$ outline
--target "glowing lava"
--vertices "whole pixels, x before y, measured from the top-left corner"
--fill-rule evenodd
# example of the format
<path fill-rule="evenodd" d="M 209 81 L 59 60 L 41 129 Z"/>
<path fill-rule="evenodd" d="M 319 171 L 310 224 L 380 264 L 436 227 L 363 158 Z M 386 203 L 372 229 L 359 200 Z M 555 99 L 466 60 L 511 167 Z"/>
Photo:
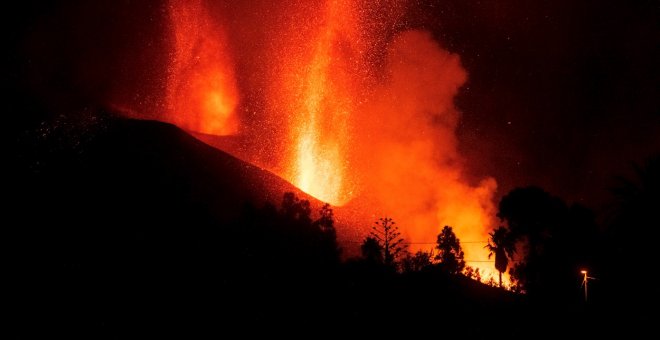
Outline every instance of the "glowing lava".
<path fill-rule="evenodd" d="M 231 60 L 227 44 L 227 38 L 222 26 L 210 14 L 201 0 L 171 0 L 169 4 L 169 14 L 172 25 L 173 38 L 173 51 L 168 79 L 167 94 L 167 115 L 164 119 L 191 131 L 219 135 L 229 135 L 237 132 L 238 122 L 234 111 L 238 103 L 238 91 L 234 74 L 234 67 Z"/>
<path fill-rule="evenodd" d="M 340 240 L 360 244 L 376 217 L 394 217 L 407 241 L 413 243 L 409 250 L 433 248 L 437 235 L 446 224 L 452 227 L 463 243 L 467 265 L 479 269 L 484 279 L 497 274 L 485 248 L 489 232 L 497 223 L 493 198 L 497 185 L 494 179 L 468 180 L 456 135 L 460 114 L 453 101 L 468 77 L 459 56 L 444 49 L 428 31 L 407 28 L 403 17 L 406 2 L 398 0 L 316 0 L 292 2 L 219 2 L 212 8 L 200 1 L 171 0 L 169 9 L 174 35 L 174 50 L 167 86 L 168 121 L 195 131 L 223 135 L 234 133 L 238 125 L 236 112 L 241 111 L 241 139 L 249 141 L 237 153 L 247 160 L 275 172 L 312 196 L 335 205 L 347 229 L 339 229 Z M 238 82 L 244 91 L 239 111 Z"/>
<path fill-rule="evenodd" d="M 346 155 L 348 151 L 348 120 L 354 108 L 354 94 L 349 93 L 355 82 L 351 75 L 352 67 L 349 56 L 357 54 L 356 47 L 351 36 L 356 32 L 351 30 L 357 26 L 353 19 L 352 1 L 329 1 L 322 10 L 324 23 L 312 34 L 316 36 L 310 43 L 311 56 L 307 57 L 293 56 L 287 58 L 287 64 L 294 67 L 291 73 L 286 75 L 286 85 L 295 90 L 295 94 L 282 100 L 289 103 L 287 110 L 295 115 L 290 135 L 294 148 L 293 153 L 289 158 L 289 177 L 297 187 L 317 198 L 335 205 L 341 205 L 351 198 L 348 192 Z"/>

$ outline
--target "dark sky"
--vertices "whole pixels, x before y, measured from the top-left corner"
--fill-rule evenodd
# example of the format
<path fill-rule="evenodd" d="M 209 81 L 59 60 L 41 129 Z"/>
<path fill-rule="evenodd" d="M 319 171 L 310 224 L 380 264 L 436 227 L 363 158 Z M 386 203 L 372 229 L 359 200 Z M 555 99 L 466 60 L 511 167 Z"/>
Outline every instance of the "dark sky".
<path fill-rule="evenodd" d="M 629 174 L 632 162 L 638 163 L 660 151 L 660 91 L 658 62 L 660 58 L 660 1 L 524 1 L 501 0 L 497 1 L 426 1 L 413 16 L 424 17 L 424 24 L 432 27 L 435 34 L 445 47 L 460 54 L 470 78 L 457 102 L 464 115 L 459 133 L 462 149 L 477 175 L 492 174 L 500 184 L 500 194 L 514 186 L 537 184 L 570 201 L 582 201 L 591 205 L 598 205 L 610 199 L 607 189 L 613 184 L 613 176 L 620 173 Z"/>
<path fill-rule="evenodd" d="M 609 199 L 606 189 L 611 185 L 615 174 L 630 172 L 632 162 L 640 162 L 660 151 L 660 93 L 659 89 L 660 3 L 656 1 L 516 1 L 418 0 L 410 8 L 407 25 L 431 30 L 443 47 L 460 55 L 470 78 L 456 101 L 463 115 L 459 130 L 460 147 L 475 178 L 491 175 L 500 183 L 500 196 L 515 186 L 537 184 L 570 201 L 582 201 L 595 207 Z M 11 51 L 4 55 L 3 85 L 10 104 L 5 112 L 11 129 L 20 130 L 44 118 L 39 114 L 32 116 L 24 109 L 49 100 L 41 97 L 84 93 L 83 97 L 92 101 L 109 88 L 136 85 L 130 78 L 116 77 L 117 60 L 129 53 L 147 66 L 120 73 L 137 78 L 158 77 L 158 53 L 165 43 L 158 36 L 162 8 L 158 5 L 125 1 L 91 4 L 86 1 L 44 5 L 38 1 L 25 1 L 19 9 L 3 11 L 3 31 Z M 86 66 L 91 59 L 108 65 L 101 70 Z M 34 81 L 35 63 L 46 65 L 46 76 L 40 68 L 38 80 Z M 152 91 L 163 91 L 157 84 Z"/>

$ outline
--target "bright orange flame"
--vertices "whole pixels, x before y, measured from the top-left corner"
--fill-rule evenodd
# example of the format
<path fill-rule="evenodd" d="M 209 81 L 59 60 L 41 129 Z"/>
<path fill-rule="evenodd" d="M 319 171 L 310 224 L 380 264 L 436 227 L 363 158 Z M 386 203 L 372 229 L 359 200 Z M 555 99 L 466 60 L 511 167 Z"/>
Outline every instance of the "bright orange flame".
<path fill-rule="evenodd" d="M 341 53 L 354 53 L 349 37 L 355 24 L 351 15 L 341 15 L 351 12 L 352 1 L 328 1 L 323 11 L 323 24 L 312 34 L 314 38 L 310 42 L 311 55 L 302 57 L 298 55 L 288 56 L 286 62 L 290 68 L 285 76 L 285 86 L 294 91 L 287 94 L 282 100 L 290 104 L 285 109 L 294 115 L 292 130 L 288 133 L 295 148 L 288 161 L 288 178 L 302 190 L 321 200 L 337 205 L 345 203 L 350 197 L 346 174 L 347 169 L 346 158 L 348 138 L 348 120 L 353 109 L 354 94 L 349 92 L 353 84 L 349 74 L 351 65 L 341 57 Z M 339 46 L 344 50 L 338 51 Z"/>
<path fill-rule="evenodd" d="M 234 112 L 238 102 L 238 92 L 234 75 L 234 67 L 228 52 L 227 41 L 223 28 L 210 15 L 201 0 L 171 0 L 169 4 L 169 14 L 172 24 L 174 49 L 168 77 L 167 96 L 168 116 L 164 119 L 189 130 L 203 133 L 221 135 L 233 134 L 237 131 L 238 123 Z"/>

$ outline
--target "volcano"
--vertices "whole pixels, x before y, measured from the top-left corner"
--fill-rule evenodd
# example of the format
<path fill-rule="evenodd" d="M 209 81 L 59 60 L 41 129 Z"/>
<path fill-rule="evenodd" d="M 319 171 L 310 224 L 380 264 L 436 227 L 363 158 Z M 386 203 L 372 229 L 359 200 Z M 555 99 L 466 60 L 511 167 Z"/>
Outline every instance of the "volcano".
<path fill-rule="evenodd" d="M 76 212 L 93 219 L 94 214 L 106 211 L 102 215 L 116 220 L 124 212 L 137 213 L 140 219 L 158 218 L 155 224 L 174 225 L 176 220 L 182 222 L 178 228 L 187 228 L 197 217 L 211 218 L 218 223 L 224 223 L 236 217 L 246 203 L 258 206 L 268 202 L 279 203 L 285 192 L 291 192 L 302 199 L 309 200 L 314 208 L 320 207 L 321 203 L 274 174 L 238 159 L 204 143 L 171 124 L 153 121 L 125 119 L 113 114 L 101 114 L 88 119 L 86 123 L 59 120 L 30 133 L 39 135 L 39 143 L 24 145 L 19 154 L 32 156 L 22 159 L 18 188 L 22 188 L 20 196 L 49 210 L 65 209 L 61 216 Z"/>
<path fill-rule="evenodd" d="M 127 119 L 101 111 L 83 119 L 69 121 L 63 118 L 42 126 L 25 139 L 15 163 L 17 175 L 9 190 L 13 197 L 11 219 L 19 222 L 7 228 L 10 282 L 12 317 L 17 329 L 29 329 L 28 334 L 43 334 L 29 325 L 32 321 L 48 330 L 111 335 L 153 329 L 144 334 L 169 336 L 211 331 L 209 325 L 224 324 L 254 320 L 260 324 L 281 324 L 288 320 L 301 320 L 319 326 L 326 320 L 337 320 L 344 328 L 373 317 L 363 312 L 336 312 L 342 310 L 357 310 L 359 297 L 387 289 L 374 287 L 372 280 L 386 274 L 371 273 L 358 265 L 349 265 L 343 269 L 319 266 L 316 262 L 303 263 L 270 262 L 268 257 L 282 260 L 281 254 L 269 253 L 261 247 L 271 242 L 288 242 L 296 251 L 291 259 L 310 257 L 295 245 L 310 242 L 310 235 L 287 229 L 275 234 L 259 231 L 248 238 L 231 223 L 244 213 L 270 202 L 278 205 L 284 193 L 289 192 L 309 202 L 314 211 L 323 205 L 274 174 L 240 160 L 201 141 L 177 127 L 163 122 Z M 464 278 L 454 279 L 440 273 L 428 273 L 410 280 L 420 284 L 434 282 L 443 288 L 425 298 L 463 304 L 476 313 L 486 313 L 481 309 L 503 301 L 517 305 L 518 297 Z M 368 299 L 375 307 L 384 302 L 374 296 Z M 403 318 L 412 323 L 417 317 Z"/>
<path fill-rule="evenodd" d="M 637 278 L 652 266 L 658 201 L 658 78 L 655 9 L 649 4 L 608 1 L 589 4 L 567 0 L 522 6 L 514 1 L 356 0 L 256 1 L 165 0 L 149 1 L 25 1 L 12 7 L 3 20 L 6 47 L 2 57 L 3 115 L 9 153 L 3 154 L 5 211 L 1 238 L 7 301 L 9 338 L 203 338 L 264 329 L 290 332 L 314 326 L 318 335 L 362 329 L 377 337 L 380 330 L 456 335 L 525 337 L 570 334 L 589 335 L 654 330 L 652 317 L 654 282 Z M 650 155 L 652 160 L 627 174 L 617 169 Z M 604 191 L 615 174 L 627 177 L 612 195 Z"/>
<path fill-rule="evenodd" d="M 312 240 L 288 228 L 275 234 L 259 231 L 248 238 L 231 223 L 248 209 L 255 218 L 254 208 L 271 202 L 278 204 L 286 191 L 310 202 L 314 210 L 323 204 L 279 177 L 210 146 L 175 126 L 166 123 L 121 118 L 114 114 L 98 113 L 86 119 L 57 120 L 38 129 L 21 144 L 14 180 L 10 186 L 11 201 L 9 220 L 18 221 L 6 229 L 8 262 L 11 319 L 17 334 L 120 335 L 130 334 L 157 335 L 165 338 L 218 333 L 218 324 L 231 329 L 249 320 L 263 326 L 282 326 L 294 321 L 322 329 L 330 319 L 339 329 L 364 328 L 380 319 L 373 311 L 388 308 L 419 311 L 399 316 L 398 322 L 407 325 L 420 324 L 420 331 L 430 331 L 439 316 L 461 326 L 444 333 L 485 335 L 511 314 L 526 322 L 523 329 L 532 329 L 538 325 L 535 318 L 525 319 L 524 297 L 460 276 L 454 277 L 438 271 L 417 272 L 396 278 L 353 261 L 338 267 L 325 267 L 314 262 L 281 263 L 281 254 L 262 249 L 265 244 L 289 240 L 296 250 L 290 259 L 310 257 L 295 246 Z M 397 287 L 409 297 L 394 302 L 381 298 Z M 437 304 L 461 313 L 437 311 Z M 231 140 L 215 140 L 216 144 L 231 145 Z M 478 324 L 466 315 L 480 316 Z M 505 312 L 491 317 L 490 310 Z M 577 321 L 569 315 L 562 322 Z"/>

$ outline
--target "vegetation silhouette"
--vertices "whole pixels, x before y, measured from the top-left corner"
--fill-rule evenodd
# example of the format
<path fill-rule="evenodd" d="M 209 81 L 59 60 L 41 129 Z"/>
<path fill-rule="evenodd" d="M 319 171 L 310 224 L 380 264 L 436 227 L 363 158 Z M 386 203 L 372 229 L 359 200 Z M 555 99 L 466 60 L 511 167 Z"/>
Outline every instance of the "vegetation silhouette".
<path fill-rule="evenodd" d="M 111 338 L 129 334 L 168 337 L 190 337 L 192 331 L 217 332 L 246 322 L 261 326 L 290 325 L 293 321 L 321 329 L 331 324 L 339 329 L 368 328 L 382 320 L 382 311 L 415 311 L 397 314 L 397 323 L 420 330 L 434 330 L 439 319 L 457 326 L 445 332 L 484 336 L 516 319 L 510 337 L 526 336 L 538 329 L 547 329 L 550 322 L 559 329 L 595 327 L 603 332 L 617 325 L 639 325 L 651 319 L 637 307 L 650 305 L 655 283 L 635 279 L 652 267 L 653 236 L 657 231 L 657 161 L 648 163 L 639 177 L 614 191 L 619 199 L 603 229 L 596 222 L 595 214 L 583 205 L 569 205 L 539 188 L 516 188 L 502 198 L 499 214 L 517 248 L 515 254 L 501 241 L 499 228 L 491 233 L 490 247 L 499 269 L 507 267 L 524 294 L 516 294 L 475 281 L 481 274 L 460 261 L 460 242 L 451 229 L 443 228 L 435 252 L 405 253 L 395 227 L 391 227 L 390 260 L 399 271 L 385 265 L 385 250 L 375 237 L 363 243 L 363 259 L 341 259 L 333 207 L 316 202 L 273 176 L 201 143 L 171 125 L 154 122 L 128 120 L 101 114 L 79 126 L 62 117 L 33 131 L 16 146 L 21 157 L 12 160 L 7 221 L 14 221 L 3 228 L 10 330 L 25 333 L 17 338 L 77 332 Z M 589 283 L 589 304 L 584 304 L 579 271 L 584 268 L 597 279 Z M 498 260 L 501 248 L 509 259 L 508 267 Z M 268 191 L 274 183 L 282 191 Z"/>
<path fill-rule="evenodd" d="M 646 275 L 650 269 L 656 267 L 657 247 L 657 241 L 660 236 L 660 219 L 658 219 L 658 210 L 660 206 L 660 154 L 656 154 L 641 165 L 633 165 L 633 174 L 627 177 L 619 176 L 615 178 L 615 184 L 611 189 L 614 201 L 610 208 L 610 214 L 608 218 L 607 233 L 601 251 L 604 264 L 600 274 L 591 273 L 595 276 L 599 277 L 599 281 L 590 282 L 590 300 L 592 295 L 592 287 L 605 284 L 608 294 L 617 298 L 616 302 L 626 308 L 644 309 L 649 308 L 655 308 L 655 302 L 659 297 L 657 291 L 657 283 Z M 639 317 L 652 321 L 647 315 Z"/>
<path fill-rule="evenodd" d="M 404 272 L 418 272 L 422 271 L 427 270 L 433 266 L 433 261 L 434 257 L 432 253 L 420 250 L 419 250 L 413 254 L 407 252 L 401 260 L 401 270 Z"/>
<path fill-rule="evenodd" d="M 445 226 L 437 237 L 437 243 L 436 248 L 438 252 L 435 258 L 445 270 L 452 274 L 458 274 L 462 272 L 465 267 L 464 254 L 460 244 L 460 240 L 458 239 L 453 231 L 453 228 L 449 226 Z"/>
<path fill-rule="evenodd" d="M 484 247 L 489 250 L 489 259 L 495 254 L 495 267 L 498 271 L 499 275 L 499 279 L 498 284 L 501 289 L 502 285 L 502 274 L 508 269 L 509 258 L 515 254 L 515 241 L 506 227 L 500 226 L 489 234 L 488 244 Z"/>
<path fill-rule="evenodd" d="M 540 298 L 551 301 L 579 300 L 579 295 L 574 284 L 582 267 L 595 267 L 595 260 L 589 255 L 593 250 L 592 244 L 598 240 L 598 233 L 593 213 L 579 205 L 567 206 L 565 202 L 537 187 L 516 188 L 503 197 L 500 202 L 498 216 L 507 223 L 510 231 L 505 242 L 517 242 L 521 254 L 520 261 L 511 269 L 510 273 L 516 287 L 533 297 Z M 511 243 L 505 246 L 512 251 Z"/>
<path fill-rule="evenodd" d="M 380 244 L 378 240 L 374 237 L 368 236 L 363 242 L 360 248 L 363 259 L 368 263 L 375 265 L 380 265 L 384 264 L 383 248 Z"/>
<path fill-rule="evenodd" d="M 375 222 L 369 235 L 365 240 L 362 246 L 363 255 L 365 255 L 365 246 L 368 252 L 366 255 L 370 257 L 377 255 L 377 247 L 382 251 L 382 263 L 386 266 L 396 268 L 398 261 L 397 261 L 402 251 L 404 251 L 403 239 L 400 237 L 401 233 L 392 218 L 384 217 Z M 379 246 L 375 247 L 374 241 Z"/>
<path fill-rule="evenodd" d="M 481 274 L 479 268 L 473 268 L 472 266 L 468 266 L 466 265 L 464 272 L 465 276 L 479 282 L 481 282 L 482 279 Z"/>

